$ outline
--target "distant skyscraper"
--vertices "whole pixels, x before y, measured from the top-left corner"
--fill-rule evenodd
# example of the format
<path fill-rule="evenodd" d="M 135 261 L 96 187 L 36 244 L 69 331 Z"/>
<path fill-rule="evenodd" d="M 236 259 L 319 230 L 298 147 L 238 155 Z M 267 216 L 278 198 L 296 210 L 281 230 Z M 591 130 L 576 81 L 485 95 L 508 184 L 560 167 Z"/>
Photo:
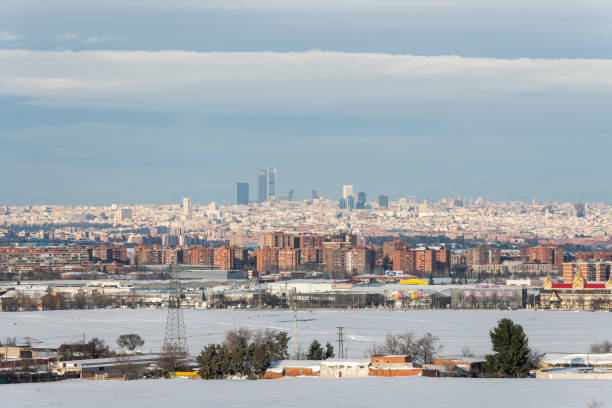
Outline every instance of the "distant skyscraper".
<path fill-rule="evenodd" d="M 381 208 L 388 208 L 389 200 L 389 199 L 388 195 L 384 194 L 380 194 L 378 200 L 380 209 Z"/>
<path fill-rule="evenodd" d="M 275 197 L 276 197 L 276 176 L 277 172 L 276 168 L 272 167 L 268 167 L 266 170 L 267 176 L 267 198 L 269 199 Z"/>
<path fill-rule="evenodd" d="M 188 197 L 183 197 L 183 203 L 182 208 L 183 216 L 185 220 L 191 220 L 192 216 L 192 206 L 191 199 Z"/>
<path fill-rule="evenodd" d="M 316 190 L 312 190 L 312 199 L 319 199 L 320 197 L 317 191 Z"/>
<path fill-rule="evenodd" d="M 345 201 L 349 196 L 353 196 L 354 194 L 354 190 L 352 185 L 343 185 L 343 192 L 342 197 Z"/>
<path fill-rule="evenodd" d="M 366 193 L 364 192 L 359 192 L 357 201 L 356 206 L 357 209 L 363 209 L 365 208 L 366 200 Z"/>
<path fill-rule="evenodd" d="M 353 195 L 351 195 L 346 198 L 346 207 L 350 209 L 354 209 L 355 207 L 355 199 Z"/>
<path fill-rule="evenodd" d="M 266 170 L 261 170 L 257 172 L 258 188 L 258 202 L 262 202 L 266 201 L 268 197 L 267 180 Z"/>
<path fill-rule="evenodd" d="M 238 183 L 237 184 L 237 194 L 236 203 L 239 205 L 248 205 L 249 201 L 249 184 L 245 182 L 240 182 Z"/>
<path fill-rule="evenodd" d="M 342 190 L 342 197 L 340 201 L 340 208 L 343 209 L 354 209 L 355 207 L 355 200 L 354 189 L 352 185 L 343 185 Z"/>
<path fill-rule="evenodd" d="M 258 178 L 258 202 L 263 202 L 276 197 L 277 188 L 276 183 L 276 179 L 277 171 L 275 167 L 269 167 L 262 170 L 258 171 L 257 180 Z"/>

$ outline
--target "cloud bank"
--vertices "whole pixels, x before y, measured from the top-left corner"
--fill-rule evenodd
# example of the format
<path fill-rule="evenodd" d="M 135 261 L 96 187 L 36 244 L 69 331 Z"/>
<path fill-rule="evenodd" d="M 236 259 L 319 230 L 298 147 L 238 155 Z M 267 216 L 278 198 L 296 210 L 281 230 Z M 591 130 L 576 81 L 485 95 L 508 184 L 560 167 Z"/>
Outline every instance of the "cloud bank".
<path fill-rule="evenodd" d="M 462 101 L 502 100 L 508 97 L 557 94 L 570 98 L 574 95 L 612 96 L 612 60 L 582 59 L 515 59 L 465 58 L 457 56 L 425 56 L 313 51 L 284 53 L 268 52 L 202 52 L 168 51 L 151 52 L 139 51 L 52 51 L 0 50 L 0 94 L 14 95 L 32 98 L 42 104 L 113 108 L 178 110 L 205 107 L 216 113 L 250 113 L 273 112 L 295 114 L 301 112 L 322 114 L 331 110 L 379 113 L 400 107 L 402 103 L 443 100 Z"/>

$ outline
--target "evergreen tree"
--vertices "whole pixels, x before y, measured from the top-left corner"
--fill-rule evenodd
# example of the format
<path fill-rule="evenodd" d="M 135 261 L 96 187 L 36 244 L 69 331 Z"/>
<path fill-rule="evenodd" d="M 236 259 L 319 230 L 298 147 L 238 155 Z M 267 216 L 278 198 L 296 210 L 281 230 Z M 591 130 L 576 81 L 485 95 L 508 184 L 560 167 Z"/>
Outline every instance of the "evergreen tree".
<path fill-rule="evenodd" d="M 334 358 L 335 356 L 333 346 L 328 342 L 327 341 L 325 348 L 325 352 L 324 359 Z"/>
<path fill-rule="evenodd" d="M 525 377 L 529 371 L 529 356 L 530 350 L 528 346 L 528 340 L 521 325 L 515 323 L 510 319 L 504 318 L 498 321 L 498 326 L 491 331 L 490 334 L 493 350 L 496 354 L 486 355 L 485 371 L 487 376 L 492 377 L 510 377 L 514 378 Z"/>
<path fill-rule="evenodd" d="M 308 350 L 306 357 L 306 359 L 311 360 L 323 360 L 324 358 L 324 351 L 320 344 L 317 340 L 313 340 Z"/>

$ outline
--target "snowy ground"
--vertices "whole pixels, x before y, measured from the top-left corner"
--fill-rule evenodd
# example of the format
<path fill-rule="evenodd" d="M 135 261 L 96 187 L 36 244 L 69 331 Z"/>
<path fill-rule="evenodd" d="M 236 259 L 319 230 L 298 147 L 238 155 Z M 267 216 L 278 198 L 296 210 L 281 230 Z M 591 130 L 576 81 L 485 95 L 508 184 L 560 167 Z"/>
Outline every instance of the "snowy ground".
<path fill-rule="evenodd" d="M 479 311 L 425 310 L 420 311 L 336 311 L 298 312 L 298 330 L 301 347 L 305 348 L 314 339 L 336 345 L 337 326 L 344 326 L 345 342 L 349 357 L 361 357 L 374 341 L 382 341 L 386 333 L 399 333 L 410 331 L 419 334 L 429 331 L 440 338 L 445 354 L 457 353 L 466 345 L 479 354 L 490 352 L 489 330 L 496 325 L 498 319 L 508 317 L 523 325 L 532 347 L 543 352 L 587 352 L 590 344 L 611 338 L 612 312 L 562 312 L 540 311 L 535 314 L 529 311 Z M 123 333 L 139 333 L 146 341 L 145 350 L 158 350 L 163 340 L 167 311 L 147 309 L 138 310 L 122 309 L 108 310 L 60 311 L 0 313 L 0 339 L 16 336 L 20 338 L 30 336 L 34 344 L 56 346 L 60 343 L 77 341 L 83 337 L 101 337 L 114 348 L 116 337 Z M 185 310 L 184 313 L 191 354 L 196 354 L 205 344 L 221 341 L 227 330 L 240 327 L 246 327 L 254 329 L 267 328 L 292 332 L 293 314 L 289 311 L 191 310 Z"/>
<path fill-rule="evenodd" d="M 0 387 L 2 406 L 11 408 L 30 407 L 148 408 L 160 406 L 185 407 L 250 407 L 255 408 L 276 406 L 291 407 L 376 407 L 417 406 L 422 408 L 447 407 L 459 408 L 488 407 L 502 408 L 531 407 L 583 408 L 593 401 L 600 401 L 602 408 L 611 406 L 612 390 L 607 380 L 537 380 L 533 379 L 511 380 L 437 378 L 412 377 L 396 378 L 372 378 L 287 378 L 279 380 L 250 381 L 246 380 L 214 381 L 182 380 L 148 380 L 125 382 L 82 381 L 76 380 L 51 383 L 5 385 Z"/>

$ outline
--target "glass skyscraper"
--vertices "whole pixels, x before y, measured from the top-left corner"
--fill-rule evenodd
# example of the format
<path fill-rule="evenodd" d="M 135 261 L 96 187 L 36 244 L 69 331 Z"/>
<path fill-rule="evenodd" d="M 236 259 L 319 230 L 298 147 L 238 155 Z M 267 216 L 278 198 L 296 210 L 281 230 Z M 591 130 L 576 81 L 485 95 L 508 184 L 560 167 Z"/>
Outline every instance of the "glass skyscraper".
<path fill-rule="evenodd" d="M 249 184 L 245 182 L 240 182 L 238 183 L 237 184 L 237 194 L 236 203 L 239 205 L 247 205 L 249 202 Z"/>

